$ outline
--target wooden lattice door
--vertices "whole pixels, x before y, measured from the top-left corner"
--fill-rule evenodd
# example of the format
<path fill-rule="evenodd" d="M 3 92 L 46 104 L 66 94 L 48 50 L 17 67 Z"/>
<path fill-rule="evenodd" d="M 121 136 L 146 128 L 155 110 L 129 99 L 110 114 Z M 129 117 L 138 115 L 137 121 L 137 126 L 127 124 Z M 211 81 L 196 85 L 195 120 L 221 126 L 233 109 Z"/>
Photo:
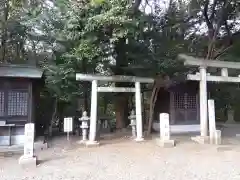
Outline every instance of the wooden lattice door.
<path fill-rule="evenodd" d="M 171 116 L 173 124 L 194 124 L 198 122 L 198 96 L 194 94 L 184 93 L 172 93 L 171 102 L 171 110 L 173 115 Z"/>

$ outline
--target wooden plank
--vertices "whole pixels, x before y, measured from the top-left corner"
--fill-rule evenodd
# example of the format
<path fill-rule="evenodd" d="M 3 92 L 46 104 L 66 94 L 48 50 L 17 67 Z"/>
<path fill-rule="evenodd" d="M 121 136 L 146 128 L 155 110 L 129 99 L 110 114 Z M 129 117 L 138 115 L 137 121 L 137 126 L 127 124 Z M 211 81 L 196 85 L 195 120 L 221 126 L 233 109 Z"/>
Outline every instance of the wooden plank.
<path fill-rule="evenodd" d="M 240 77 L 231 77 L 215 76 L 209 75 L 211 76 L 207 76 L 207 81 L 215 82 L 219 82 L 234 83 L 239 83 L 240 81 Z M 187 76 L 187 80 L 200 81 L 200 75 L 192 74 L 188 74 Z"/>
<path fill-rule="evenodd" d="M 154 81 L 154 79 L 152 78 L 139 77 L 133 76 L 122 76 L 118 75 L 114 76 L 105 76 L 99 75 L 85 74 L 77 73 L 76 76 L 76 80 L 81 81 L 91 81 L 95 80 L 104 81 L 123 82 L 132 82 L 149 83 L 153 83 Z"/>
<path fill-rule="evenodd" d="M 28 123 L 34 123 L 32 122 L 33 120 L 32 116 L 33 106 L 33 100 L 32 102 L 33 99 L 32 82 L 30 82 L 28 88 L 28 114 L 27 112 L 28 116 Z"/>
<path fill-rule="evenodd" d="M 131 88 L 121 87 L 98 87 L 97 90 L 99 92 L 135 92 L 135 88 Z"/>
<path fill-rule="evenodd" d="M 182 54 L 181 53 L 178 57 L 183 60 L 184 60 L 184 65 L 187 66 L 197 66 L 208 67 L 225 68 L 236 69 L 240 69 L 240 63 L 238 62 L 230 62 L 224 61 L 212 60 L 208 60 L 201 58 L 196 58 Z"/>

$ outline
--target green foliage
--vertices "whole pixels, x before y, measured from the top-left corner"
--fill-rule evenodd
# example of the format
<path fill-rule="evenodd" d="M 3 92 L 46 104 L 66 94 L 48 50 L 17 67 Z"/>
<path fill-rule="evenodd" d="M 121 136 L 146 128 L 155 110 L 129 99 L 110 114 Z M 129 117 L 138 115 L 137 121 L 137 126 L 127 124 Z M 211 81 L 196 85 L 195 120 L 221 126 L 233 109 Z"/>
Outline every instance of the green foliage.
<path fill-rule="evenodd" d="M 64 101 L 71 101 L 77 97 L 83 97 L 84 90 L 89 91 L 89 87 L 75 81 L 75 72 L 88 73 L 97 73 L 112 74 L 121 65 L 122 73 L 129 73 L 139 76 L 153 76 L 158 72 L 170 75 L 172 77 L 183 75 L 187 70 L 175 59 L 179 53 L 188 53 L 194 56 L 205 57 L 208 48 L 209 42 L 208 34 L 200 32 L 199 25 L 206 22 L 202 12 L 206 1 L 170 1 L 168 7 L 163 11 L 159 4 L 153 2 L 151 14 L 144 11 L 132 12 L 132 2 L 125 0 L 61 0 L 49 1 L 45 0 L 37 1 L 31 1 L 27 4 L 22 1 L 12 1 L 7 1 L 0 5 L 1 10 L 0 17 L 4 19 L 4 12 L 8 12 L 8 16 L 6 20 L 0 22 L 0 35 L 1 43 L 5 45 L 0 47 L 1 61 L 19 62 L 23 63 L 27 59 L 32 61 L 36 60 L 36 64 L 43 68 L 46 73 L 46 89 L 52 96 Z M 238 16 L 239 5 L 234 1 L 227 6 L 228 12 L 226 17 L 230 20 L 228 25 L 229 29 L 232 34 L 237 32 Z M 238 42 L 221 55 L 219 59 L 239 61 Z M 222 1 L 217 0 L 216 12 L 212 21 L 215 25 L 218 21 L 219 13 L 222 6 Z M 227 34 L 226 28 L 222 24 L 221 31 L 218 35 L 219 39 Z M 210 15 L 213 4 L 210 0 L 208 15 Z M 217 43 L 216 48 L 219 48 L 223 43 Z M 3 53 L 3 47 L 5 47 L 4 56 Z"/>
<path fill-rule="evenodd" d="M 78 95 L 83 95 L 74 77 L 76 72 L 93 73 L 102 73 L 106 72 L 111 73 L 109 70 L 109 65 L 116 62 L 117 57 L 124 55 L 124 59 L 120 61 L 125 61 L 133 67 L 140 64 L 144 67 L 148 67 L 147 71 L 138 71 L 134 72 L 135 75 L 146 76 L 152 76 L 157 72 L 167 73 L 173 76 L 183 68 L 176 62 L 177 53 L 186 52 L 189 44 L 183 33 L 188 27 L 179 25 L 179 20 L 187 18 L 182 9 L 178 9 L 176 3 L 171 4 L 168 11 L 159 19 L 158 14 L 149 14 L 139 11 L 133 14 L 131 10 L 132 5 L 130 1 L 122 0 L 102 0 L 82 1 L 56 0 L 49 8 L 47 3 L 29 8 L 21 23 L 27 27 L 29 39 L 39 45 L 38 52 L 49 52 L 51 54 L 53 61 L 49 61 L 49 59 L 41 60 L 40 65 L 46 70 L 46 86 L 49 92 L 55 97 L 61 100 L 69 101 Z M 123 40 L 124 42 L 119 53 L 116 49 Z"/>

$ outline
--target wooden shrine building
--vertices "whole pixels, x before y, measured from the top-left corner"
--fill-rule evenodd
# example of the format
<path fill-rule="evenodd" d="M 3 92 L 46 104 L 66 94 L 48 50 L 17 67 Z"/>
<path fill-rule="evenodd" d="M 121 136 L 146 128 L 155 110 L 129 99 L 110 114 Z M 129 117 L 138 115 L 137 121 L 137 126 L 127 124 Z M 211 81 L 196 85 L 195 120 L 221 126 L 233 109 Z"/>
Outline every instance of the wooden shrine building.
<path fill-rule="evenodd" d="M 16 65 L 0 65 L 0 145 L 4 146 L 9 145 L 13 145 L 22 144 L 24 141 L 24 126 L 26 123 L 35 122 L 35 114 L 37 106 L 35 104 L 37 103 L 40 93 L 40 84 L 42 78 L 43 72 L 35 67 L 30 66 Z"/>
<path fill-rule="evenodd" d="M 173 133 L 196 132 L 200 132 L 200 127 L 199 104 L 199 83 L 192 81 L 183 81 L 185 82 L 174 83 L 167 87 L 161 87 L 157 95 L 157 99 L 154 107 L 153 128 L 154 130 L 159 131 L 159 113 L 169 113 L 170 117 L 171 132 Z"/>

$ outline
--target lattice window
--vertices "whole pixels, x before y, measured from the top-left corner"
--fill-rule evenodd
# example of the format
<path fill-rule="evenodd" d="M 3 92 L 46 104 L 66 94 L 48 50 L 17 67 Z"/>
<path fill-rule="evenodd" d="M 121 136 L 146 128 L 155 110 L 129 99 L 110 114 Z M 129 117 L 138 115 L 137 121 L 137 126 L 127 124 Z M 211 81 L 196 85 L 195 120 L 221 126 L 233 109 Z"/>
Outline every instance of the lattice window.
<path fill-rule="evenodd" d="M 185 102 L 184 95 L 183 95 L 176 93 L 174 95 L 174 107 L 177 109 L 184 109 L 185 107 Z"/>
<path fill-rule="evenodd" d="M 28 108 L 28 93 L 26 92 L 20 91 L 22 92 L 16 91 L 12 91 L 8 93 L 8 115 L 11 116 L 27 116 Z"/>
<path fill-rule="evenodd" d="M 174 93 L 174 107 L 177 109 L 196 109 L 197 104 L 196 97 L 195 95 L 181 94 L 176 93 L 175 95 Z"/>
<path fill-rule="evenodd" d="M 196 96 L 193 96 L 189 95 L 187 96 L 186 97 L 186 102 L 187 108 L 192 109 L 196 109 L 197 108 L 196 105 L 197 107 Z"/>
<path fill-rule="evenodd" d="M 0 91 L 0 116 L 4 116 L 4 92 L 2 91 Z"/>

